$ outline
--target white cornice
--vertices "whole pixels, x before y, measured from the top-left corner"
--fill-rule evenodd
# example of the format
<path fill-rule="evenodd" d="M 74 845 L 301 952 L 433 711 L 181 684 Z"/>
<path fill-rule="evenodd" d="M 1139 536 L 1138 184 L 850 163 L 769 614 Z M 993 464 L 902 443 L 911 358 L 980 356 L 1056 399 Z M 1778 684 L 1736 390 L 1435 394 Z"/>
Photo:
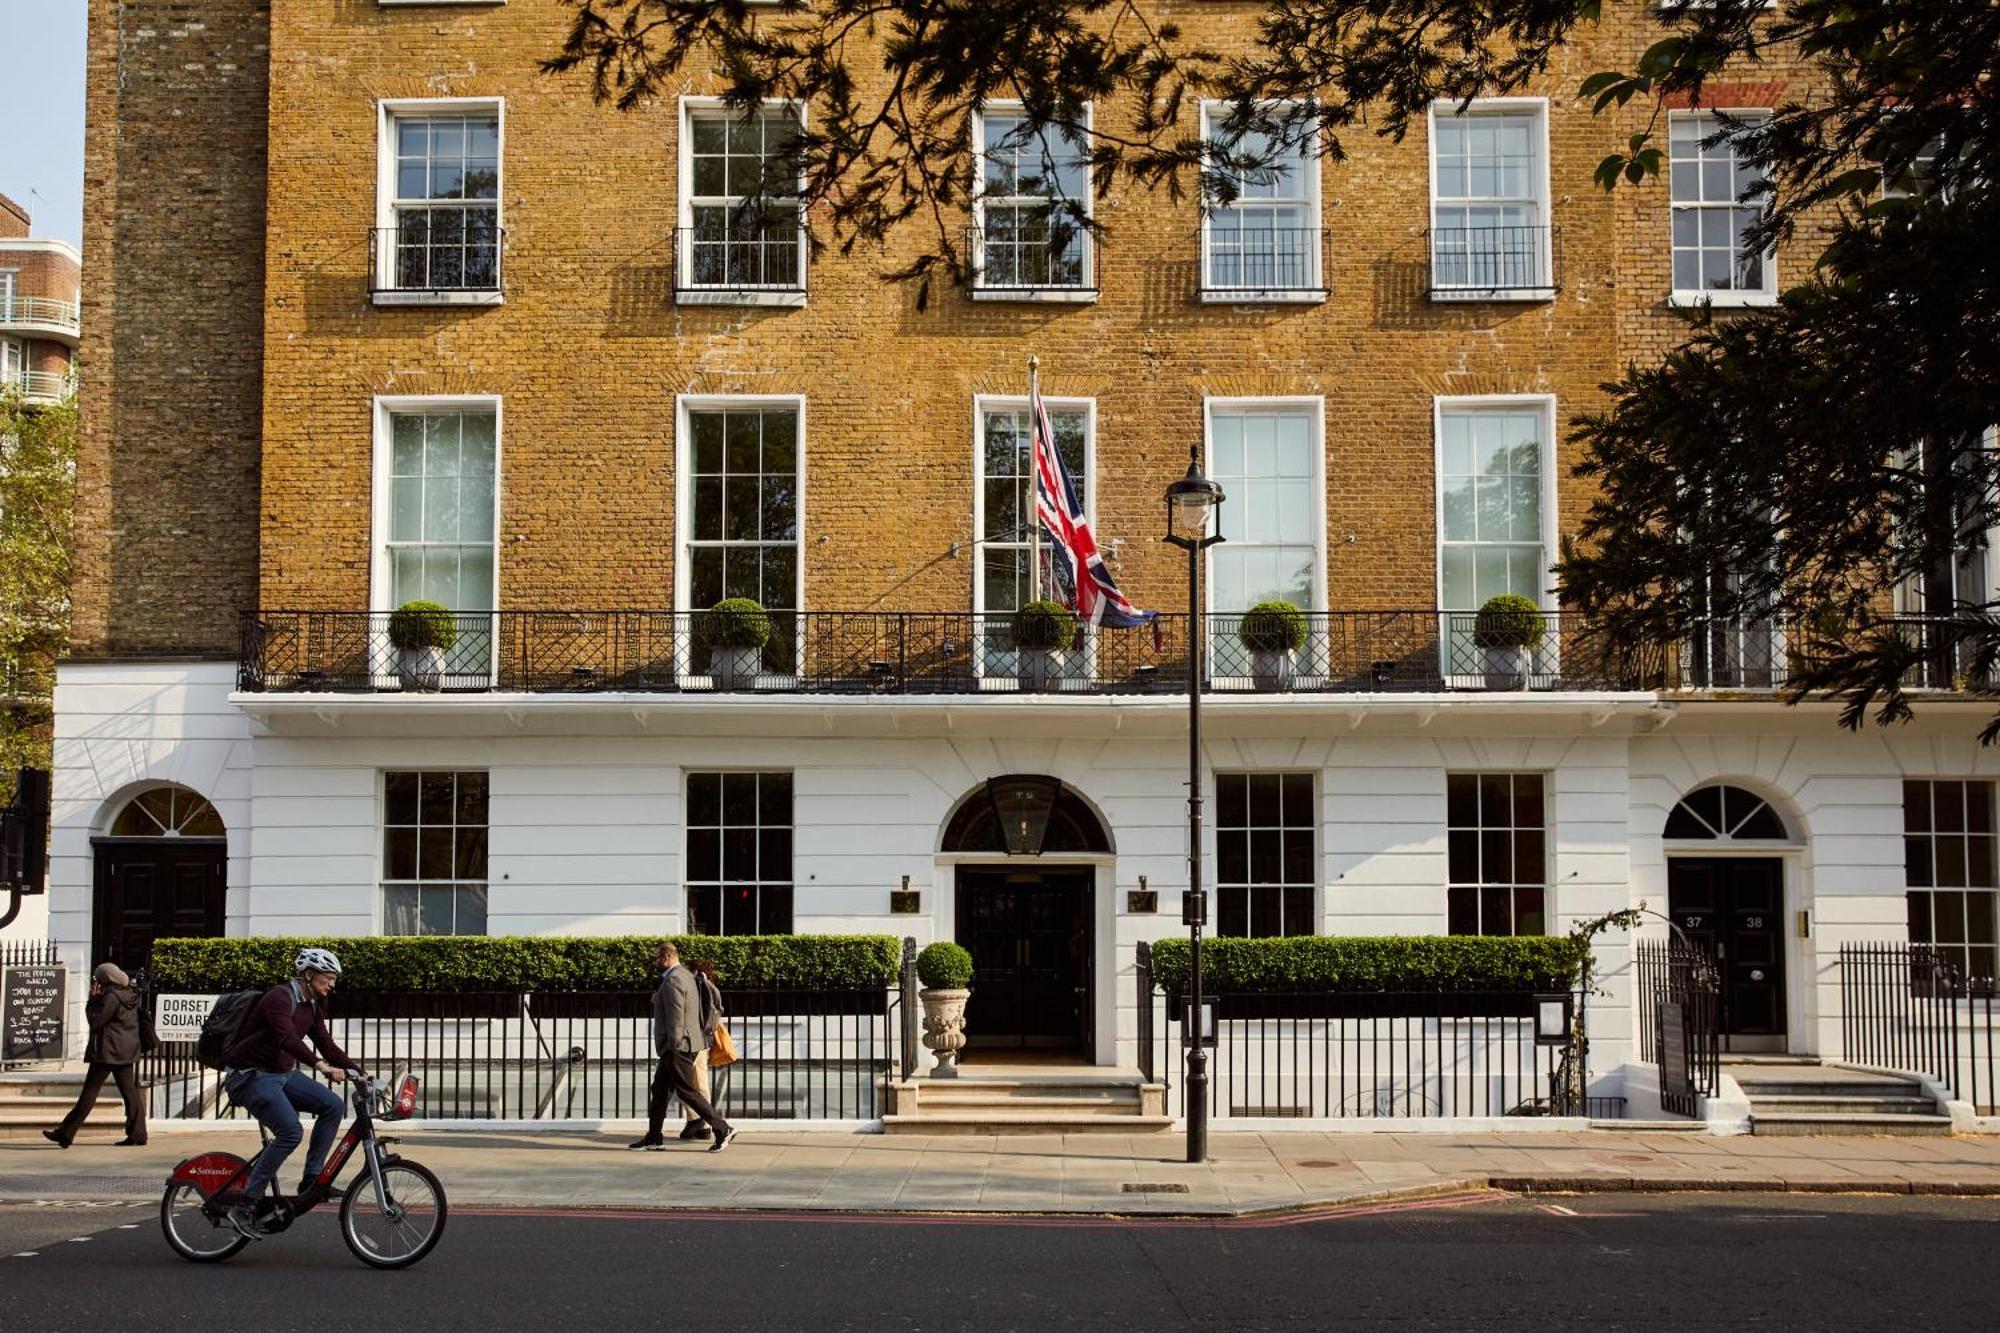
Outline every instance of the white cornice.
<path fill-rule="evenodd" d="M 0 238 L 0 251 L 55 253 L 67 255 L 81 267 L 82 258 L 79 251 L 67 241 L 55 238 Z"/>

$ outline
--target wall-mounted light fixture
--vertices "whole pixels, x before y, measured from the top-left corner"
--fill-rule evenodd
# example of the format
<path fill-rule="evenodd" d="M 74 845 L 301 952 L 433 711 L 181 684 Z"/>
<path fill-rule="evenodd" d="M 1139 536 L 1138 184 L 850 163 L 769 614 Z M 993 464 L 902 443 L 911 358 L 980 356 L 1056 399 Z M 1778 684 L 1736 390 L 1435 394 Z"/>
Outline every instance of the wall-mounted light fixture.
<path fill-rule="evenodd" d="M 890 891 L 890 910 L 892 914 L 917 914 L 921 912 L 921 891 L 910 889 L 910 876 L 906 874 L 901 877 L 901 889 Z"/>
<path fill-rule="evenodd" d="M 1158 893 L 1149 888 L 1147 876 L 1140 875 L 1138 888 L 1127 892 L 1127 914 L 1145 914 L 1156 913 L 1158 909 Z"/>

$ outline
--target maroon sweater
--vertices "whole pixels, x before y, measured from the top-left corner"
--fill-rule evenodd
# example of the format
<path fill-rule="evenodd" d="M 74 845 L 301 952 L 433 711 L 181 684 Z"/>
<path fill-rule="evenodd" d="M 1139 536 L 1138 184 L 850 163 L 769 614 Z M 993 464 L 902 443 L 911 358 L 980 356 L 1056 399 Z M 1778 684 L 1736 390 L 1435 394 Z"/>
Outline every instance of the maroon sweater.
<path fill-rule="evenodd" d="M 267 991 L 245 1021 L 241 1036 L 225 1055 L 227 1068 L 290 1072 L 299 1062 L 311 1066 L 321 1057 L 340 1068 L 352 1067 L 353 1061 L 332 1039 L 318 1006 L 298 982 L 289 982 Z M 305 1043 L 308 1036 L 318 1048 L 318 1055 Z"/>

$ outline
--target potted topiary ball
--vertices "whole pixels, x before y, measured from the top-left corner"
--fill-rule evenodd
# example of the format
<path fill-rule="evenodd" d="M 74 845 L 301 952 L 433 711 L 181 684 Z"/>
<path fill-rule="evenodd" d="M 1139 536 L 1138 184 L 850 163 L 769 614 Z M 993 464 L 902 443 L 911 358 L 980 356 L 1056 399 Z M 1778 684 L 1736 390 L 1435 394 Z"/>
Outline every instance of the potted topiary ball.
<path fill-rule="evenodd" d="M 1532 661 L 1532 649 L 1540 645 L 1546 632 L 1546 620 L 1538 606 L 1527 597 L 1517 594 L 1500 594 L 1489 599 L 1477 613 L 1474 629 L 1474 644 L 1484 651 L 1485 686 L 1491 690 L 1519 690 L 1527 687 Z"/>
<path fill-rule="evenodd" d="M 917 975 L 923 987 L 919 994 L 923 1009 L 923 1042 L 937 1060 L 932 1077 L 956 1077 L 959 1072 L 957 1056 L 967 1042 L 964 1034 L 965 1010 L 970 995 L 969 984 L 973 974 L 973 959 L 967 950 L 952 941 L 939 941 L 928 946 L 917 955 Z"/>
<path fill-rule="evenodd" d="M 427 600 L 410 600 L 389 614 L 387 637 L 397 652 L 397 676 L 402 689 L 414 692 L 436 692 L 441 689 L 445 655 L 457 642 L 459 633 L 455 615 L 441 604 Z"/>
<path fill-rule="evenodd" d="M 1300 608 L 1283 599 L 1256 604 L 1244 616 L 1238 628 L 1239 639 L 1251 656 L 1251 673 L 1257 690 L 1269 692 L 1291 689 L 1294 678 L 1294 656 L 1306 638 L 1306 619 Z"/>
<path fill-rule="evenodd" d="M 1013 613 L 1012 636 L 1017 658 L 1017 678 L 1023 692 L 1045 690 L 1056 671 L 1057 654 L 1069 648 L 1075 641 L 1078 622 L 1071 610 L 1056 602 L 1041 600 L 1028 603 Z"/>
<path fill-rule="evenodd" d="M 751 598 L 727 598 L 717 603 L 700 617 L 699 639 L 708 648 L 710 673 L 718 690 L 733 690 L 750 687 L 761 673 L 763 650 L 772 635 L 771 622 L 763 607 Z"/>

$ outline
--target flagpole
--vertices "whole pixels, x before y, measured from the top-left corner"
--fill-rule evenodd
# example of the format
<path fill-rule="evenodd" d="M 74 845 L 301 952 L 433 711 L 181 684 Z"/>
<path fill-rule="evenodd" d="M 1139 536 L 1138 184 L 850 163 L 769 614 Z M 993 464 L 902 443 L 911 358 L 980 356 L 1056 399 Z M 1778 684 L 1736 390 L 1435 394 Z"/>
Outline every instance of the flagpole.
<path fill-rule="evenodd" d="M 1030 354 L 1028 362 L 1030 373 L 1030 483 L 1027 495 L 1028 513 L 1031 536 L 1030 565 L 1030 602 L 1041 600 L 1040 567 L 1039 473 L 1040 407 L 1038 382 L 1039 356 Z"/>

